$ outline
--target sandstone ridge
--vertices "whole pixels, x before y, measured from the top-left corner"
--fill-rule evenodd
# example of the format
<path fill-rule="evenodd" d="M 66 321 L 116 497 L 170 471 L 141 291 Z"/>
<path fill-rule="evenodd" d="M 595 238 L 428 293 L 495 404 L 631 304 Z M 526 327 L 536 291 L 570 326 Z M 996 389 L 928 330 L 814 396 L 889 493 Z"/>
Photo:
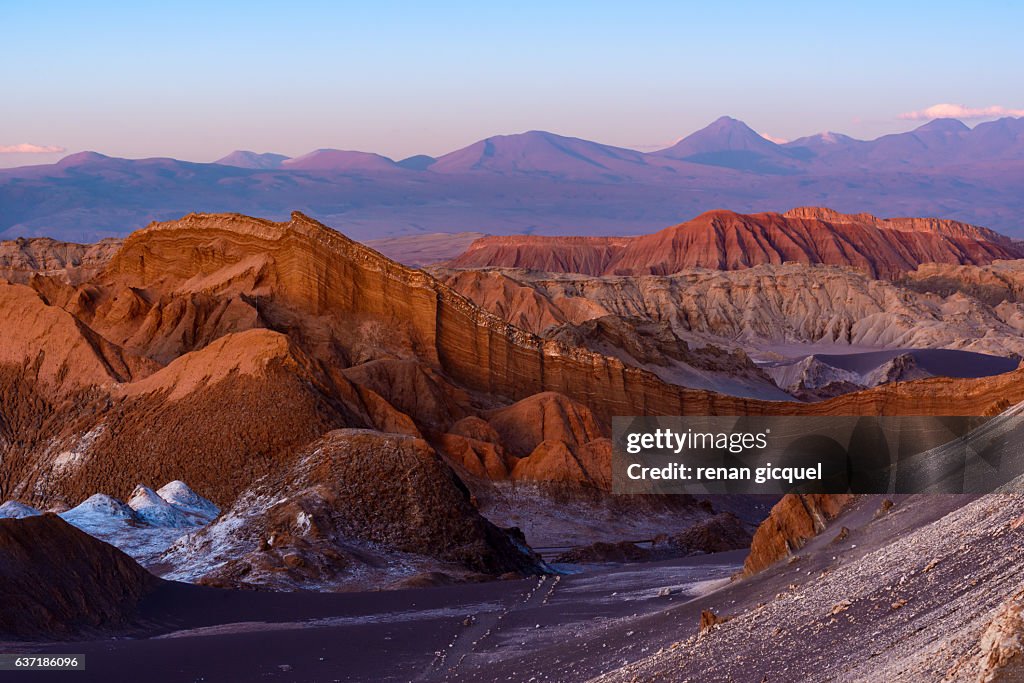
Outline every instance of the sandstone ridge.
<path fill-rule="evenodd" d="M 866 214 L 846 215 L 825 208 L 807 207 L 781 213 L 742 214 L 721 210 L 707 212 L 685 223 L 652 234 L 631 238 L 543 237 L 485 237 L 474 242 L 468 250 L 448 263 L 455 268 L 501 267 L 597 275 L 667 275 L 687 269 L 739 270 L 758 265 L 791 262 L 857 267 L 875 277 L 896 277 L 924 263 L 968 264 L 983 265 L 996 260 L 1024 257 L 1024 250 L 1011 240 L 988 229 L 954 221 L 912 218 L 882 219 Z"/>

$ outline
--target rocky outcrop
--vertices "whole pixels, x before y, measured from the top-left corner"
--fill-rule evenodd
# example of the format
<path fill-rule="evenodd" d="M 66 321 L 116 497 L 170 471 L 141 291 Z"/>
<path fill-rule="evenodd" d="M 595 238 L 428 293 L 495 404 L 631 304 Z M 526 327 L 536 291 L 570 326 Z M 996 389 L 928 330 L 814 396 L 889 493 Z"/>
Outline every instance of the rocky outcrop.
<path fill-rule="evenodd" d="M 926 293 L 932 293 L 945 297 L 958 293 L 978 300 L 998 309 L 1005 308 L 1024 301 L 1024 264 L 1019 261 L 997 261 L 985 266 L 956 265 L 942 264 L 923 264 L 916 270 L 908 273 L 898 281 L 901 285 L 911 290 Z"/>
<path fill-rule="evenodd" d="M 25 285 L 33 275 L 57 277 L 68 283 L 77 284 L 96 275 L 107 263 L 120 246 L 121 239 L 106 239 L 94 244 L 78 244 L 58 241 L 48 238 L 21 239 L 0 242 L 0 278 Z"/>
<path fill-rule="evenodd" d="M 725 349 L 815 343 L 839 346 L 912 349 L 947 348 L 1002 355 L 1024 356 L 1024 305 L 1018 301 L 1018 291 L 1024 291 L 1024 261 L 1002 261 L 988 267 L 957 266 L 954 284 L 976 278 L 998 278 L 1001 284 L 983 292 L 979 286 L 936 284 L 938 268 L 923 267 L 898 281 L 875 280 L 863 272 L 848 268 L 794 264 L 756 266 L 740 271 L 689 271 L 668 276 L 594 277 L 537 274 L 518 270 L 455 271 L 440 269 L 434 271 L 445 283 L 486 309 L 539 335 L 558 325 L 580 326 L 610 316 L 668 326 L 674 334 L 696 346 L 709 343 Z"/>
<path fill-rule="evenodd" d="M 634 543 L 626 541 L 618 542 L 596 542 L 588 546 L 574 548 L 558 555 L 555 559 L 555 563 L 576 564 L 590 564 L 636 562 L 650 561 L 655 555 L 650 549 L 642 548 Z"/>
<path fill-rule="evenodd" d="M 851 266 L 877 277 L 895 277 L 924 263 L 987 264 L 995 260 L 1021 257 L 1024 253 L 1013 241 L 985 228 L 936 219 L 880 219 L 866 214 L 844 215 L 827 209 L 810 207 L 787 212 L 744 215 L 726 211 L 707 212 L 690 221 L 651 235 L 631 238 L 537 237 L 488 237 L 475 241 L 466 252 L 448 263 L 455 268 L 500 267 L 592 275 L 664 275 L 695 268 L 735 270 L 763 264 L 801 263 Z"/>
<path fill-rule="evenodd" d="M 668 321 L 607 315 L 577 324 L 567 323 L 547 329 L 544 333 L 547 337 L 572 346 L 578 346 L 622 360 L 627 365 L 648 370 L 668 383 L 735 395 L 769 399 L 788 399 L 792 397 L 779 390 L 770 376 L 755 364 L 743 349 L 734 346 L 734 341 L 725 341 L 721 346 L 704 342 L 689 343 Z"/>
<path fill-rule="evenodd" d="M 768 517 L 758 528 L 754 535 L 744 566 L 744 575 L 752 575 L 791 555 L 813 537 L 824 531 L 830 521 L 835 518 L 852 498 L 851 494 L 787 494 L 772 509 Z"/>
<path fill-rule="evenodd" d="M 869 225 L 877 229 L 916 233 L 932 233 L 953 239 L 976 240 L 998 244 L 1015 249 L 1014 241 L 1010 238 L 987 228 L 969 224 L 959 221 L 934 217 L 911 217 L 879 218 L 866 213 L 844 214 L 825 207 L 798 207 L 783 213 L 784 217 L 797 219 L 821 221 L 835 225 L 854 224 Z"/>
<path fill-rule="evenodd" d="M 0 347 L 0 365 L 21 366 L 30 365 L 34 374 L 39 381 L 51 387 L 68 391 L 88 386 L 107 385 L 130 380 L 155 368 L 156 364 L 114 345 L 84 325 L 72 315 L 57 307 L 49 305 L 34 291 L 25 285 L 0 284 L 0 309 L 6 319 L 18 322 L 5 327 L 4 343 Z"/>
<path fill-rule="evenodd" d="M 371 412 L 356 390 L 342 378 L 332 378 L 283 335 L 269 330 L 255 330 L 223 337 L 202 350 L 187 354 L 138 382 L 125 383 L 104 391 L 93 389 L 68 399 L 40 404 L 35 417 L 38 427 L 20 430 L 21 445 L 3 465 L 9 488 L 2 495 L 37 502 L 74 504 L 98 490 L 126 500 L 139 482 L 165 482 L 171 479 L 184 479 L 224 508 L 256 479 L 293 461 L 297 450 L 330 429 L 347 426 L 374 426 Z"/>
<path fill-rule="evenodd" d="M 1018 594 L 1005 602 L 996 612 L 991 622 L 982 634 L 979 644 L 979 651 L 977 664 L 978 672 L 977 683 L 1008 683 L 1024 679 L 1024 616 L 1022 616 L 1022 595 Z"/>
<path fill-rule="evenodd" d="M 17 519 L 0 519 L 0 591 L 4 596 L 0 609 L 0 639 L 63 639 L 97 632 L 123 629 L 132 625 L 140 602 L 162 583 L 121 551 L 80 531 L 52 514 Z"/>
<path fill-rule="evenodd" d="M 698 637 L 702 637 L 720 625 L 729 621 L 729 617 L 724 617 L 717 614 L 711 610 L 706 609 L 701 612 L 698 631 Z"/>
<path fill-rule="evenodd" d="M 221 585 L 255 585 L 286 589 L 306 586 L 345 587 L 373 567 L 394 580 L 402 579 L 402 563 L 424 569 L 426 559 L 440 564 L 449 571 L 474 572 L 494 575 L 508 572 L 531 573 L 539 571 L 541 562 L 512 536 L 487 521 L 472 506 L 467 489 L 427 443 L 414 437 L 350 429 L 333 431 L 306 447 L 289 470 L 271 475 L 252 486 L 216 524 L 173 547 L 164 560 L 183 568 L 171 576 Z M 397 557 L 380 553 L 387 548 Z"/>
<path fill-rule="evenodd" d="M 688 554 L 695 553 L 713 553 L 744 549 L 751 546 L 753 537 L 745 524 L 734 513 L 724 512 L 702 521 L 682 532 L 668 537 L 666 544 Z"/>

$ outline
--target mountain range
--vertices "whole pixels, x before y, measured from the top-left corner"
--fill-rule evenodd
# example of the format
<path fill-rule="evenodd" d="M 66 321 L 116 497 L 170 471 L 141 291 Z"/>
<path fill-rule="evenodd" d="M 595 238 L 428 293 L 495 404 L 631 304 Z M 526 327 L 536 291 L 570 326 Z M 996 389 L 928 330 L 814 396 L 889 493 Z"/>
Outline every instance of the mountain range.
<path fill-rule="evenodd" d="M 877 215 L 938 216 L 991 227 L 1013 236 L 1024 236 L 1018 216 L 1024 211 L 1024 118 L 1005 118 L 969 127 L 953 119 L 937 119 L 911 131 L 863 142 L 837 133 L 823 133 L 780 144 L 766 139 L 739 120 L 723 117 L 665 149 L 647 153 L 542 131 L 490 137 L 436 158 L 420 155 L 396 161 L 370 152 L 320 149 L 292 159 L 279 154 L 236 151 L 211 164 L 163 158 L 122 159 L 91 152 L 76 153 L 54 164 L 0 170 L 0 237 L 48 236 L 80 242 L 121 235 L 154 220 L 170 219 L 187 209 L 209 212 L 233 211 L 284 219 L 295 208 L 345 229 L 353 238 L 366 239 L 438 232 L 460 232 L 615 235 L 644 233 L 723 206 L 739 211 L 781 211 L 797 205 L 827 205 L 846 212 L 868 211 Z"/>

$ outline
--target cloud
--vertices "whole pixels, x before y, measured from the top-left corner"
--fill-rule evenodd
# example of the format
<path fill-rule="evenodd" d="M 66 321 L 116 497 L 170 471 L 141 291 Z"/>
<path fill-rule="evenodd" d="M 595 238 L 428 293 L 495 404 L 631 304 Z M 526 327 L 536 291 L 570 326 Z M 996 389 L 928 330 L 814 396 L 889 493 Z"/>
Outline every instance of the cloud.
<path fill-rule="evenodd" d="M 957 104 L 942 103 L 934 105 L 925 109 L 901 114 L 899 118 L 906 120 L 928 120 L 940 118 L 973 119 L 991 118 L 1008 116 L 1017 117 L 1024 116 L 1024 109 L 1010 109 L 999 105 L 978 108 Z"/>
<path fill-rule="evenodd" d="M 66 151 L 65 147 L 49 145 L 50 146 L 44 146 L 27 143 L 11 145 L 4 146 L 0 145 L 0 154 L 41 154 L 62 153 Z"/>
<path fill-rule="evenodd" d="M 774 136 L 764 133 L 759 132 L 758 135 L 767 140 L 774 143 L 779 145 L 784 144 L 789 142 L 789 140 L 784 138 Z"/>

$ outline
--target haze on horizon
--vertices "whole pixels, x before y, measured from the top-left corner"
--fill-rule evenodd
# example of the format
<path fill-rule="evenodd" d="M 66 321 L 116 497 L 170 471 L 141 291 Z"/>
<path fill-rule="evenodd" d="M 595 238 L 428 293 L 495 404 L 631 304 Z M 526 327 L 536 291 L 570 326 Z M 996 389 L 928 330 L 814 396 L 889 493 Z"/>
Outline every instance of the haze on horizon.
<path fill-rule="evenodd" d="M 105 1 L 92 4 L 12 1 L 0 6 L 0 20 L 10 28 L 0 49 L 6 106 L 0 112 L 0 167 L 52 162 L 66 153 L 89 149 L 124 157 L 166 156 L 208 162 L 238 148 L 298 155 L 323 147 L 372 151 L 398 159 L 416 154 L 439 155 L 492 135 L 539 129 L 647 151 L 668 145 L 724 114 L 740 118 L 764 135 L 785 140 L 828 129 L 865 139 L 918 126 L 931 115 L 927 109 L 941 103 L 964 104 L 966 122 L 1024 113 L 1024 78 L 1018 68 L 1024 55 L 1017 33 L 1024 20 L 1024 5 L 997 1 L 970 12 L 958 3 L 938 2 L 917 9 L 873 1 L 861 3 L 855 16 L 838 6 L 808 2 L 734 3 L 727 7 L 674 3 L 520 3 L 513 10 L 455 1 L 436 8 L 385 1 L 375 4 L 307 2 L 287 7 L 272 3 L 185 3 L 148 7 Z"/>

